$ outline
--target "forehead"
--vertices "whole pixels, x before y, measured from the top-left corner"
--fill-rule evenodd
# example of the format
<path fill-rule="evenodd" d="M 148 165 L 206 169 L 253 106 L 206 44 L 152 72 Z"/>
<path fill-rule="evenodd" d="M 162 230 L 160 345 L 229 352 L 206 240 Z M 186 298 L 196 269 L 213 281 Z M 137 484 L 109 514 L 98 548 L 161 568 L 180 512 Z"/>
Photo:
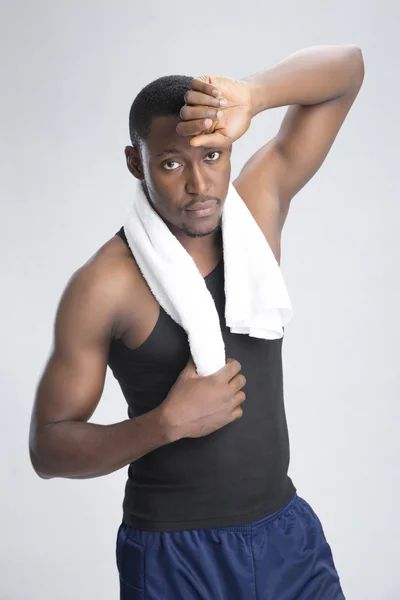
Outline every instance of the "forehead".
<path fill-rule="evenodd" d="M 170 115 L 165 116 L 159 116 L 153 117 L 149 135 L 145 142 L 146 146 L 152 154 L 162 153 L 167 147 L 173 147 L 182 150 L 196 150 L 190 144 L 190 136 L 182 136 L 176 132 L 176 127 L 181 120 L 180 116 Z"/>

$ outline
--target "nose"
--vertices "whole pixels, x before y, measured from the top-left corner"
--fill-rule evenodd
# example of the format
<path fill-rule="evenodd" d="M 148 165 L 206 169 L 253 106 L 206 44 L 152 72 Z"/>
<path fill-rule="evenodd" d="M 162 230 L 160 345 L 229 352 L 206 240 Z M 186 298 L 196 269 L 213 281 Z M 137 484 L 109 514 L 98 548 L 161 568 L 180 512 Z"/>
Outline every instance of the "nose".
<path fill-rule="evenodd" d="M 200 165 L 193 165 L 189 171 L 189 175 L 186 184 L 186 192 L 189 194 L 203 195 L 206 196 L 210 188 L 210 184 L 202 169 Z"/>

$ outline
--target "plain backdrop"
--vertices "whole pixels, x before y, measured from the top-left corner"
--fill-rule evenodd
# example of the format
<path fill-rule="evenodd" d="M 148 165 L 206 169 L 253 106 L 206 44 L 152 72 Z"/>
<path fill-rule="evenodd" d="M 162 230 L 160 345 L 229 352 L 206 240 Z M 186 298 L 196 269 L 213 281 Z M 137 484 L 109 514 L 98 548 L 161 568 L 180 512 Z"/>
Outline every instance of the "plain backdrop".
<path fill-rule="evenodd" d="M 109 600 L 119 597 L 114 543 L 121 518 L 126 469 L 96 480 L 40 480 L 31 468 L 28 452 L 28 430 L 35 389 L 51 347 L 54 317 L 59 298 L 71 274 L 120 228 L 130 207 L 134 180 L 125 167 L 124 148 L 128 142 L 128 112 L 135 95 L 150 81 L 165 74 L 246 76 L 265 69 L 298 49 L 321 44 L 358 44 L 363 50 L 366 71 L 364 85 L 323 166 L 310 183 L 295 198 L 284 229 L 282 267 L 294 308 L 294 317 L 286 329 L 284 348 L 285 400 L 291 443 L 290 474 L 299 492 L 318 512 L 333 550 L 347 600 L 395 600 L 400 598 L 399 563 L 399 350 L 400 261 L 398 172 L 399 110 L 399 47 L 397 41 L 400 7 L 395 1 L 347 0 L 177 2 L 105 0 L 16 0 L 1 3 L 1 211 L 0 218 L 1 302 L 0 529 L 0 600 L 78 600 L 90 598 Z M 275 134 L 286 109 L 278 108 L 256 116 L 249 131 L 233 147 L 233 178 L 251 154 Z M 115 379 L 108 373 L 104 395 L 91 421 L 108 424 L 126 418 L 126 405 Z"/>

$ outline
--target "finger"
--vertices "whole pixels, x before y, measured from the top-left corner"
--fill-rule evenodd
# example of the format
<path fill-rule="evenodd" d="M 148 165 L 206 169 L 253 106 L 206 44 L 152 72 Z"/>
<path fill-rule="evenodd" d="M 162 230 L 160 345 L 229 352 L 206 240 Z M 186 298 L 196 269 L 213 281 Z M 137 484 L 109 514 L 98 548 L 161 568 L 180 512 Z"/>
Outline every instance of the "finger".
<path fill-rule="evenodd" d="M 243 374 L 239 373 L 232 379 L 230 381 L 228 385 L 231 393 L 232 397 L 236 395 L 246 384 L 246 379 Z"/>
<path fill-rule="evenodd" d="M 190 355 L 187 363 L 185 368 L 189 369 L 187 370 L 194 369 L 195 369 L 195 365 L 192 356 Z"/>
<path fill-rule="evenodd" d="M 243 415 L 243 409 L 239 406 L 240 407 L 236 407 L 232 412 L 231 418 L 231 422 L 242 417 Z"/>
<path fill-rule="evenodd" d="M 203 93 L 190 90 L 184 96 L 185 103 L 188 105 L 192 105 L 211 106 L 217 107 L 225 105 L 228 102 L 223 98 L 216 98 L 209 95 Z"/>
<path fill-rule="evenodd" d="M 246 398 L 246 394 L 243 391 L 239 391 L 238 394 L 237 392 L 233 398 L 234 406 L 239 406 L 244 402 Z"/>
<path fill-rule="evenodd" d="M 220 133 L 216 132 L 212 134 L 197 135 L 190 140 L 190 145 L 194 147 L 202 146 L 213 147 L 221 146 L 222 147 L 226 147 L 231 144 L 230 140 L 226 137 Z"/>
<path fill-rule="evenodd" d="M 207 107 L 203 106 L 190 106 L 186 105 L 181 108 L 180 112 L 180 116 L 182 120 L 186 121 L 203 119 L 210 118 L 214 120 L 220 120 L 223 115 L 223 111 L 216 108 Z"/>
<path fill-rule="evenodd" d="M 195 364 L 194 364 L 192 356 L 190 355 L 189 359 L 183 371 L 187 377 L 193 377 L 198 374 L 197 373 Z"/>
<path fill-rule="evenodd" d="M 218 96 L 220 92 L 219 92 L 218 88 L 210 83 L 210 76 L 201 76 L 204 78 L 195 78 L 191 80 L 191 87 L 194 91 L 198 91 L 214 97 Z"/>
<path fill-rule="evenodd" d="M 211 127 L 213 122 L 212 119 L 196 119 L 198 120 L 193 120 L 186 122 L 179 122 L 176 128 L 177 133 L 183 136 L 192 136 L 200 134 Z"/>
<path fill-rule="evenodd" d="M 239 373 L 241 369 L 241 364 L 237 360 L 232 358 L 228 358 L 225 366 L 215 373 L 215 376 L 219 379 L 224 382 L 228 382 L 232 379 Z"/>

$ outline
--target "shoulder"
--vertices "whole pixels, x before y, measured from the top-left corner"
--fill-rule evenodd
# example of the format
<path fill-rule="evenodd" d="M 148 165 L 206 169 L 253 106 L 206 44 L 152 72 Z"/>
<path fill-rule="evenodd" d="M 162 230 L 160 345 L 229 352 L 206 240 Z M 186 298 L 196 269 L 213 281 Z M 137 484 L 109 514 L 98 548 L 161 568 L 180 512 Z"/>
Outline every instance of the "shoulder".
<path fill-rule="evenodd" d="M 126 305 L 127 298 L 134 302 L 135 294 L 141 279 L 141 275 L 130 251 L 122 240 L 115 235 L 103 245 L 89 260 L 73 273 L 65 288 L 61 298 L 57 315 L 57 322 L 62 325 L 66 323 L 74 324 L 74 329 L 81 328 L 101 331 L 109 337 L 113 332 L 118 323 L 119 316 Z"/>
<path fill-rule="evenodd" d="M 109 240 L 74 273 L 69 284 L 90 296 L 106 295 L 108 297 L 117 297 L 128 286 L 132 285 L 139 274 L 137 266 L 131 253 L 124 242 L 119 237 L 115 236 Z"/>

